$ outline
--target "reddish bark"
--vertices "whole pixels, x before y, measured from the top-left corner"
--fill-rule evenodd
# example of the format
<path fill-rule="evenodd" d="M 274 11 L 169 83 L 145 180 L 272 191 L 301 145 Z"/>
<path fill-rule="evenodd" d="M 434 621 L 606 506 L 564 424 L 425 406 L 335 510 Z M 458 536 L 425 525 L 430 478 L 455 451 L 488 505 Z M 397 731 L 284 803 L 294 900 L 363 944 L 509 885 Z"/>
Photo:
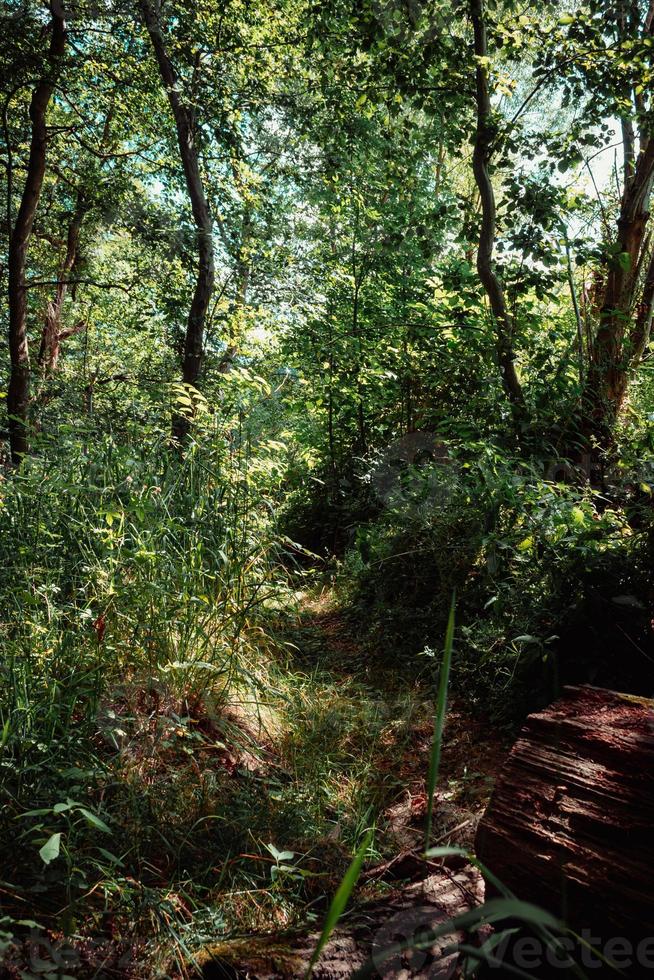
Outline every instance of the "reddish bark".
<path fill-rule="evenodd" d="M 47 306 L 38 359 L 38 365 L 48 374 L 57 370 L 61 341 L 85 329 L 85 322 L 81 321 L 72 327 L 62 331 L 61 324 L 63 307 L 69 284 L 68 279 L 77 259 L 82 222 L 86 209 L 80 200 L 69 227 L 66 243 L 66 253 L 61 264 L 54 298 Z"/>
<path fill-rule="evenodd" d="M 602 449 L 612 446 L 614 427 L 623 406 L 630 378 L 641 359 L 649 341 L 652 301 L 651 275 L 653 262 L 647 230 L 651 195 L 654 185 L 654 143 L 642 91 L 635 84 L 629 95 L 632 110 L 622 118 L 624 187 L 615 238 L 608 261 L 598 328 L 591 349 L 584 393 L 584 429 L 587 440 L 596 439 Z M 642 22 L 638 5 L 620 1 L 617 5 L 619 40 L 623 43 L 638 38 L 651 38 L 654 16 L 654 3 L 650 3 Z M 639 121 L 637 128 L 632 118 L 633 113 Z M 644 267 L 649 267 L 644 280 L 642 274 Z"/>
<path fill-rule="evenodd" d="M 562 698 L 545 710 L 529 717 L 498 781 L 477 835 L 477 855 L 517 897 L 547 908 L 576 930 L 591 929 L 604 942 L 617 935 L 637 942 L 650 935 L 654 916 L 651 869 L 654 865 L 654 701 L 589 687 L 567 688 Z"/>
<path fill-rule="evenodd" d="M 613 256 L 608 269 L 598 331 L 593 343 L 585 393 L 586 409 L 590 432 L 605 443 L 609 440 L 613 425 L 623 405 L 631 370 L 640 358 L 647 341 L 642 335 L 643 324 L 635 313 L 637 295 L 642 288 L 639 275 L 644 259 L 645 232 L 649 217 L 649 204 L 654 182 L 654 139 L 650 139 L 638 157 L 633 175 L 626 186 L 622 201 Z M 651 308 L 651 294 L 647 284 L 648 276 L 643 291 L 643 301 L 648 301 Z"/>

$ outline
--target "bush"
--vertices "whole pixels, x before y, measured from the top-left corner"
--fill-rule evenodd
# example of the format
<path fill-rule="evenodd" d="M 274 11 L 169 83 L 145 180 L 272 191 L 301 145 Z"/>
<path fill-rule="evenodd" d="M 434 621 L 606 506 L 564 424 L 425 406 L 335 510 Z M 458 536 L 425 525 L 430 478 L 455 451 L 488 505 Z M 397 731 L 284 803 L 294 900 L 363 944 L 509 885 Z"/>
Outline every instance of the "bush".
<path fill-rule="evenodd" d="M 378 519 L 361 528 L 343 566 L 342 587 L 368 623 L 370 653 L 419 670 L 417 655 L 436 646 L 444 630 L 451 591 L 457 589 L 459 633 L 452 682 L 469 697 L 491 707 L 496 717 L 518 718 L 552 698 L 564 680 L 599 682 L 613 675 L 612 655 L 603 643 L 592 644 L 592 630 L 578 650 L 570 650 L 574 622 L 584 623 L 590 596 L 596 595 L 600 581 L 613 594 L 612 609 L 645 607 L 645 599 L 619 599 L 635 589 L 643 596 L 648 583 L 646 535 L 634 533 L 624 506 L 611 506 L 597 491 L 550 482 L 539 467 L 510 458 L 486 443 L 460 450 L 450 445 L 447 459 L 401 467 L 397 490 Z"/>

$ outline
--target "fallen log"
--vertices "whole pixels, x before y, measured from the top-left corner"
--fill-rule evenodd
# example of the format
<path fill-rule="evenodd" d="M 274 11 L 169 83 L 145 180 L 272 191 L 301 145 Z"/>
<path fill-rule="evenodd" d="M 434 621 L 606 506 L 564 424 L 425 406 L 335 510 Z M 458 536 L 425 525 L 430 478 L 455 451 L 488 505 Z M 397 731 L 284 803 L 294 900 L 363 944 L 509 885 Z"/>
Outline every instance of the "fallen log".
<path fill-rule="evenodd" d="M 517 897 L 546 908 L 602 949 L 622 938 L 650 962 L 645 968 L 654 969 L 654 896 L 651 879 L 654 868 L 654 701 L 590 687 L 569 687 L 555 704 L 529 717 L 501 773 L 476 836 L 477 856 Z"/>
<path fill-rule="evenodd" d="M 415 980 L 447 980 L 455 974 L 459 955 L 447 949 L 463 939 L 463 933 L 452 933 L 439 939 L 437 945 L 428 950 L 411 950 L 385 958 L 384 953 L 395 944 L 434 929 L 483 902 L 484 884 L 477 870 L 468 865 L 456 870 L 440 868 L 421 880 L 395 888 L 382 899 L 361 904 L 353 915 L 344 918 L 335 930 L 313 970 L 313 980 L 345 980 L 371 959 L 376 967 L 374 977 L 388 979 L 400 977 Z M 242 940 L 231 940 L 206 948 L 198 959 L 204 980 L 219 978 L 234 980 L 287 980 L 304 977 L 320 936 L 319 932 L 304 932 L 281 937 L 249 937 Z"/>

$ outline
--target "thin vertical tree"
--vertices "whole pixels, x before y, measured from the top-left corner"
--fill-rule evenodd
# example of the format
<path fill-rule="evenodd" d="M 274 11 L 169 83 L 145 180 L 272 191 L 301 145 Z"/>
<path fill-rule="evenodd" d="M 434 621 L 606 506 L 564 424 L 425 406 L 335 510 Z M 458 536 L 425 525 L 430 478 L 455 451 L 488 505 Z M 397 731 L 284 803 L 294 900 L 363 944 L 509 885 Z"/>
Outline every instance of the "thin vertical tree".
<path fill-rule="evenodd" d="M 9 418 L 10 448 L 12 461 L 18 465 L 29 449 L 30 363 L 27 324 L 27 290 L 26 275 L 27 253 L 45 175 L 48 139 L 47 112 L 61 69 L 66 46 L 66 25 L 59 4 L 54 2 L 49 5 L 50 15 L 50 42 L 43 72 L 32 93 L 29 111 L 31 126 L 29 157 L 19 208 L 9 237 L 8 265 L 9 347 L 11 365 L 7 405 Z"/>
<path fill-rule="evenodd" d="M 503 387 L 516 421 L 522 420 L 526 415 L 526 406 L 522 387 L 516 370 L 514 345 L 515 323 L 507 304 L 502 283 L 496 271 L 493 259 L 496 225 L 496 203 L 489 168 L 496 128 L 493 123 L 489 86 L 487 30 L 484 13 L 483 0 L 471 0 L 470 12 L 474 33 L 474 42 L 476 85 L 476 114 L 477 120 L 473 154 L 473 170 L 480 197 L 482 217 L 477 256 L 477 269 L 482 284 L 487 294 L 495 329 L 497 354 Z"/>
<path fill-rule="evenodd" d="M 175 123 L 181 160 L 197 233 L 198 263 L 195 287 L 187 321 L 182 362 L 182 380 L 186 384 L 196 387 L 201 376 L 205 326 L 215 278 L 212 218 L 200 170 L 193 111 L 182 96 L 180 83 L 167 49 L 156 9 L 151 0 L 139 0 L 144 24 L 149 35 Z M 177 413 L 173 420 L 173 436 L 181 441 L 185 439 L 190 429 L 189 415 Z"/>

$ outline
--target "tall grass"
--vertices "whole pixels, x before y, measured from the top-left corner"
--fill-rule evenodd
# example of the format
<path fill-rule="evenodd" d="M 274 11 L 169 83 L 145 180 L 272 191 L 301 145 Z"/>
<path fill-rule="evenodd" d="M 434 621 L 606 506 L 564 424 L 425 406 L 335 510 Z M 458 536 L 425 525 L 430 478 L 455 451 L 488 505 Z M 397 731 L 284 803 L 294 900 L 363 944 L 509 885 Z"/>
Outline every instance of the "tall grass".
<path fill-rule="evenodd" d="M 197 736 L 183 721 L 184 706 L 210 695 L 214 706 L 235 694 L 255 693 L 264 681 L 261 651 L 267 649 L 261 612 L 285 587 L 283 546 L 275 533 L 273 509 L 265 480 L 265 448 L 253 447 L 245 432 L 206 429 L 183 457 L 170 451 L 163 437 L 146 441 L 99 438 L 91 445 L 78 441 L 50 453 L 48 445 L 0 485 L 0 837 L 18 842 L 4 860 L 3 876 L 20 900 L 61 909 L 109 869 L 118 874 L 128 850 L 138 857 L 138 845 L 127 828 L 108 838 L 126 814 L 113 812 L 106 800 L 116 797 L 114 756 L 125 736 L 123 720 L 111 709 L 115 693 L 130 688 L 167 694 L 180 732 L 189 740 Z M 155 852 L 157 828 L 149 826 L 145 800 L 133 799 L 133 811 L 151 852 Z M 181 862 L 187 829 L 161 844 Z M 180 807 L 191 790 L 179 787 Z M 58 844 L 57 854 L 45 847 L 51 838 Z M 203 792 L 200 772 L 194 794 Z"/>
<path fill-rule="evenodd" d="M 427 812 L 425 832 L 425 851 L 429 847 L 432 825 L 434 796 L 439 775 L 443 734 L 445 722 L 455 625 L 456 593 L 453 591 L 445 636 L 443 658 L 440 669 L 433 739 L 428 766 L 427 781 Z"/>
<path fill-rule="evenodd" d="M 82 682 L 86 694 L 99 691 L 100 677 L 110 664 L 119 670 L 184 671 L 185 682 L 202 679 L 201 671 L 210 668 L 228 683 L 258 611 L 281 583 L 274 538 L 270 535 L 269 515 L 254 491 L 248 474 L 249 448 L 228 459 L 213 447 L 194 448 L 183 460 L 171 458 L 162 445 L 118 447 L 109 437 L 92 454 L 80 451 L 63 465 L 55 458 L 32 459 L 22 472 L 4 484 L 0 512 L 0 626 L 9 656 L 5 664 L 10 695 L 18 705 L 46 676 L 73 691 Z"/>

